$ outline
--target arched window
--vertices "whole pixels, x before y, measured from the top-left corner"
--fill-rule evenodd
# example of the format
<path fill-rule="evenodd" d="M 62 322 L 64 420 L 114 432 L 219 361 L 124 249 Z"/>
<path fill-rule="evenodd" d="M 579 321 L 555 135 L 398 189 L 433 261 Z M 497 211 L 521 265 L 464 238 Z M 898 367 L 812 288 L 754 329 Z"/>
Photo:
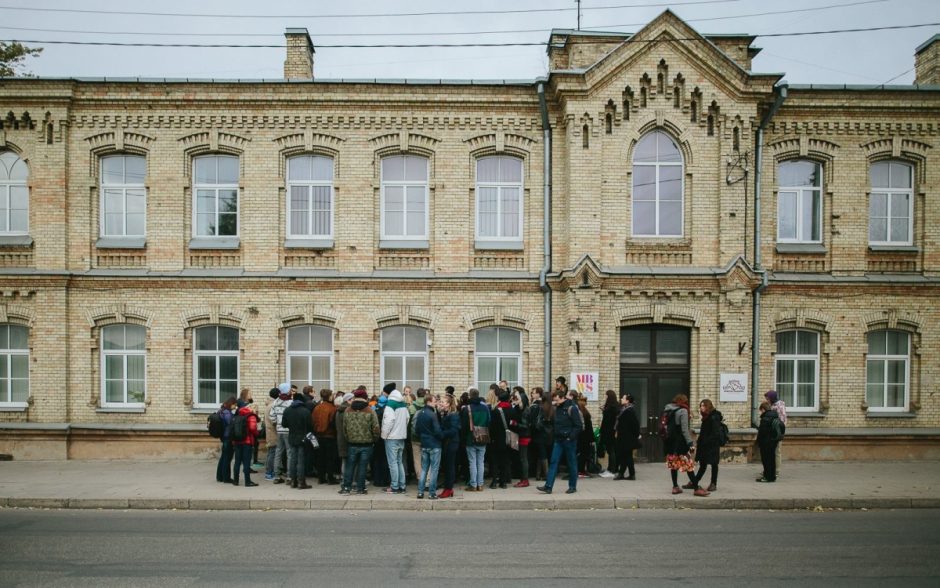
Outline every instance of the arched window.
<path fill-rule="evenodd" d="M 776 388 L 780 399 L 784 401 L 788 408 L 797 411 L 816 411 L 819 407 L 819 336 L 816 332 L 804 330 L 779 331 L 776 336 Z"/>
<path fill-rule="evenodd" d="M 393 156 L 382 158 L 381 165 L 382 205 L 381 224 L 381 239 L 403 242 L 412 241 L 426 241 L 428 237 L 428 185 L 429 169 L 427 157 L 409 156 Z"/>
<path fill-rule="evenodd" d="M 0 405 L 26 407 L 29 396 L 29 346 L 28 341 L 29 329 L 24 326 L 9 324 L 0 324 Z"/>
<path fill-rule="evenodd" d="M 913 167 L 907 164 L 893 161 L 872 163 L 870 170 L 871 193 L 870 198 L 870 217 L 869 240 L 872 245 L 912 245 L 913 221 Z"/>
<path fill-rule="evenodd" d="M 100 233 L 102 237 L 141 237 L 146 235 L 146 190 L 144 184 L 146 172 L 146 160 L 143 156 L 125 155 L 104 157 L 101 161 L 101 214 Z"/>
<path fill-rule="evenodd" d="M 632 235 L 640 237 L 681 237 L 683 232 L 683 158 L 677 146 L 667 134 L 661 131 L 654 131 L 645 135 L 636 145 L 633 158 L 632 223 Z"/>
<path fill-rule="evenodd" d="M 333 329 L 323 326 L 303 325 L 289 328 L 287 332 L 287 380 L 301 389 L 305 386 L 312 386 L 316 391 L 326 388 L 333 389 Z"/>
<path fill-rule="evenodd" d="M 287 219 L 287 238 L 333 238 L 333 185 L 334 163 L 331 157 L 304 155 L 290 158 L 287 163 L 287 186 L 288 196 Z"/>
<path fill-rule="evenodd" d="M 427 330 L 418 327 L 406 326 L 394 326 L 385 328 L 381 332 L 381 381 L 383 387 L 388 383 L 395 382 L 400 390 L 409 385 L 414 390 L 420 387 L 427 388 L 427 365 L 428 355 Z"/>
<path fill-rule="evenodd" d="M 493 156 L 478 159 L 476 169 L 477 221 L 477 239 L 481 241 L 522 241 L 523 208 L 522 204 L 523 184 L 523 161 L 517 157 Z"/>
<path fill-rule="evenodd" d="M 497 383 L 502 380 L 506 380 L 510 387 L 519 385 L 522 380 L 522 354 L 521 343 L 522 339 L 520 330 L 500 327 L 491 327 L 477 330 L 475 334 L 475 343 L 476 385 L 479 390 L 484 391 L 493 383 Z"/>
<path fill-rule="evenodd" d="M 198 237 L 230 237 L 238 235 L 239 196 L 239 158 L 234 156 L 213 155 L 200 157 L 194 160 L 193 190 L 194 198 L 193 218 L 194 222 L 194 234 Z"/>
<path fill-rule="evenodd" d="M 820 243 L 822 239 L 822 166 L 816 162 L 805 160 L 780 162 L 778 169 L 778 242 L 807 243 Z"/>
<path fill-rule="evenodd" d="M 14 153 L 7 151 L 0 154 L 0 234 L 13 235 L 28 235 L 29 208 L 27 183 L 29 171 L 25 162 Z"/>
<path fill-rule="evenodd" d="M 102 398 L 101 407 L 112 407 L 143 406 L 146 395 L 146 329 L 142 326 L 126 324 L 104 326 L 101 331 L 101 382 Z"/>
<path fill-rule="evenodd" d="M 239 330 L 234 328 L 219 326 L 208 326 L 194 329 L 194 377 L 196 393 L 195 406 L 202 408 L 217 408 L 226 398 L 238 395 L 239 385 Z"/>
<path fill-rule="evenodd" d="M 907 410 L 910 394 L 910 337 L 908 333 L 894 330 L 880 330 L 871 332 L 867 336 L 868 350 L 866 370 L 866 402 L 871 412 L 901 412 Z"/>

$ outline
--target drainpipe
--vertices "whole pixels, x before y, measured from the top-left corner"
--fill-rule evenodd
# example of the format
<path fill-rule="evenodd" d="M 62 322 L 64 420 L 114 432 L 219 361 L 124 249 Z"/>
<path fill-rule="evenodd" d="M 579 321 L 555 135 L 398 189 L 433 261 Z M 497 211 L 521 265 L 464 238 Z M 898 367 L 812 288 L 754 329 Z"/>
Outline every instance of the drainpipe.
<path fill-rule="evenodd" d="M 551 391 L 552 369 L 552 292 L 547 283 L 547 274 L 551 271 L 552 263 L 551 224 L 552 219 L 551 210 L 552 176 L 552 136 L 545 96 L 544 82 L 539 82 L 537 88 L 543 131 L 543 176 L 544 180 L 543 189 L 543 240 L 544 262 L 539 275 L 539 285 L 544 297 L 544 360 L 543 375 L 544 383 L 543 387 L 545 391 Z"/>
<path fill-rule="evenodd" d="M 771 107 L 762 119 L 756 132 L 755 147 L 754 231 L 754 242 L 753 265 L 754 271 L 760 275 L 761 282 L 752 293 L 753 306 L 752 311 L 752 404 L 751 425 L 756 428 L 758 424 L 758 412 L 760 393 L 759 369 L 760 347 L 760 328 L 761 294 L 767 288 L 768 282 L 767 272 L 761 266 L 761 199 L 762 159 L 764 130 L 787 98 L 788 86 L 785 81 L 775 87 L 775 98 Z"/>

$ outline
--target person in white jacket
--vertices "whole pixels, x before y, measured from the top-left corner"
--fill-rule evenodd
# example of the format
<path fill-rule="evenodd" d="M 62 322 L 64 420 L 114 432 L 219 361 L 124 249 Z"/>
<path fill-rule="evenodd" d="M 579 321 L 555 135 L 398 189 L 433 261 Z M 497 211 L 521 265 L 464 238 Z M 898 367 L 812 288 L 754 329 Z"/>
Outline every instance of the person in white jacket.
<path fill-rule="evenodd" d="M 405 494 L 405 472 L 403 460 L 403 453 L 406 440 L 410 416 L 407 406 L 403 401 L 403 397 L 393 382 L 385 386 L 388 397 L 388 402 L 384 412 L 381 436 L 385 442 L 386 455 L 389 467 L 391 482 L 385 493 L 396 494 Z"/>
<path fill-rule="evenodd" d="M 284 477 L 285 473 L 284 465 L 287 453 L 288 441 L 288 429 L 282 425 L 283 412 L 292 404 L 290 387 L 290 383 L 282 383 L 277 386 L 279 393 L 278 398 L 273 401 L 269 410 L 269 415 L 271 422 L 275 425 L 277 433 L 277 446 L 275 454 L 276 477 L 273 482 L 275 484 L 285 483 Z M 301 479 L 298 483 L 303 482 Z"/>

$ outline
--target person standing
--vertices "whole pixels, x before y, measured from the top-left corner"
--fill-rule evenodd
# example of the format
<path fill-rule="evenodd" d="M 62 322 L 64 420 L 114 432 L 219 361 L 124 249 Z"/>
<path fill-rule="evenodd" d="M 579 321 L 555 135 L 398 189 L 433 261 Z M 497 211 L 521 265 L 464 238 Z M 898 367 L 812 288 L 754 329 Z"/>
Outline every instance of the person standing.
<path fill-rule="evenodd" d="M 343 475 L 343 483 L 339 494 L 350 494 L 352 490 L 352 483 L 355 476 L 357 494 L 362 495 L 367 493 L 365 486 L 366 470 L 371 459 L 374 439 L 378 437 L 380 432 L 380 425 L 376 414 L 369 405 L 367 392 L 364 386 L 360 386 L 353 394 L 353 399 L 344 414 L 343 423 L 343 429 L 347 447 L 346 451 L 347 455 Z"/>
<path fill-rule="evenodd" d="M 785 427 L 787 423 L 787 417 L 786 406 L 783 400 L 778 398 L 778 393 L 773 390 L 766 392 L 765 397 L 771 407 L 777 414 L 780 421 Z M 776 478 L 780 476 L 782 457 L 782 440 L 777 443 L 775 450 L 775 470 Z"/>
<path fill-rule="evenodd" d="M 529 401 L 524 389 L 520 385 L 512 388 L 510 428 L 519 436 L 519 446 L 517 452 L 519 457 L 521 478 L 513 487 L 519 488 L 529 487 L 529 462 L 528 455 L 531 442 L 531 428 L 529 422 Z"/>
<path fill-rule="evenodd" d="M 577 466 L 577 449 L 579 438 L 584 427 L 579 408 L 567 391 L 565 384 L 561 383 L 559 388 L 554 392 L 552 400 L 555 408 L 554 419 L 554 440 L 550 464 L 544 485 L 537 488 L 540 492 L 551 494 L 562 455 L 564 453 L 569 473 L 567 495 L 577 492 L 578 471 Z"/>
<path fill-rule="evenodd" d="M 221 440 L 221 445 L 220 456 L 217 465 L 217 482 L 232 483 L 232 464 L 234 452 L 231 436 L 231 426 L 233 415 L 232 409 L 236 407 L 236 398 L 233 396 L 224 401 L 219 410 L 219 415 L 223 423 L 223 434 Z"/>
<path fill-rule="evenodd" d="M 590 478 L 590 469 L 596 462 L 596 443 L 592 418 L 591 414 L 587 407 L 587 398 L 579 393 L 575 401 L 583 419 L 583 426 L 578 441 L 578 453 L 579 477 Z"/>
<path fill-rule="evenodd" d="M 442 450 L 443 433 L 437 413 L 437 398 L 428 394 L 423 398 L 424 404 L 420 412 L 416 415 L 415 436 L 421 448 L 417 499 L 423 499 L 427 487 L 429 499 L 434 500 L 438 498 L 436 491 Z"/>
<path fill-rule="evenodd" d="M 491 462 L 492 476 L 491 489 L 499 488 L 506 489 L 511 480 L 511 450 L 508 439 L 511 406 L 508 393 L 497 389 L 497 403 L 491 410 L 491 425 L 490 429 L 491 441 L 490 448 L 493 454 L 493 458 Z"/>
<path fill-rule="evenodd" d="M 485 457 L 488 441 L 482 431 L 489 430 L 491 413 L 480 397 L 479 389 L 471 388 L 468 392 L 468 404 L 461 412 L 461 435 L 466 441 L 466 449 L 469 465 L 469 480 L 466 490 L 479 492 L 483 491 Z"/>
<path fill-rule="evenodd" d="M 276 386 L 269 391 L 269 399 L 265 408 L 263 421 L 264 425 L 265 439 L 267 455 L 265 463 L 265 480 L 272 481 L 275 477 L 275 462 L 277 447 L 277 431 L 274 423 L 271 418 L 271 410 L 273 403 L 279 396 L 279 389 Z"/>
<path fill-rule="evenodd" d="M 337 408 L 335 419 L 335 423 L 337 434 L 337 438 L 338 470 L 340 475 L 340 479 L 343 479 L 343 472 L 345 465 L 347 454 L 347 441 L 345 437 L 345 430 L 343 424 L 344 415 L 348 408 L 354 397 L 353 393 L 348 393 L 341 395 L 337 392 L 337 399 L 333 401 Z"/>
<path fill-rule="evenodd" d="M 336 408 L 332 400 L 332 391 L 326 388 L 320 391 L 321 400 L 315 407 L 312 415 L 313 431 L 319 443 L 317 454 L 319 458 L 317 466 L 319 484 L 339 484 L 335 476 L 337 451 L 336 444 Z"/>
<path fill-rule="evenodd" d="M 532 454 L 535 460 L 536 468 L 536 481 L 543 481 L 547 475 L 548 461 L 553 443 L 553 434 L 554 408 L 549 394 L 540 387 L 534 387 L 532 391 L 532 401 L 528 410 L 528 421 L 532 440 L 529 447 L 534 447 Z"/>
<path fill-rule="evenodd" d="M 785 426 L 770 403 L 765 401 L 759 406 L 760 416 L 757 437 L 757 442 L 760 452 L 763 469 L 762 477 L 758 478 L 757 482 L 771 483 L 776 481 L 776 449 L 780 441 L 784 437 Z"/>
<path fill-rule="evenodd" d="M 282 383 L 278 385 L 279 396 L 272 404 L 269 413 L 272 422 L 275 426 L 277 437 L 277 442 L 275 458 L 276 477 L 273 483 L 278 484 L 284 483 L 285 468 L 288 449 L 288 429 L 282 425 L 282 419 L 284 411 L 292 404 L 291 391 L 291 387 L 289 383 Z"/>
<path fill-rule="evenodd" d="M 616 420 L 615 429 L 616 452 L 618 469 L 615 479 L 620 480 L 636 480 L 633 452 L 640 447 L 640 424 L 636 412 L 633 395 L 623 394 L 621 398 L 621 409 Z M 625 477 L 624 473 L 628 471 L 629 475 Z"/>
<path fill-rule="evenodd" d="M 382 425 L 382 437 L 385 442 L 385 447 L 390 473 L 390 485 L 385 492 L 393 494 L 404 494 L 406 481 L 404 463 L 404 448 L 407 437 L 410 418 L 409 410 L 403 399 L 402 395 L 391 383 L 392 389 L 388 396 L 388 401 L 384 413 Z"/>
<path fill-rule="evenodd" d="M 456 479 L 456 471 L 458 451 L 460 444 L 460 418 L 454 396 L 450 394 L 445 394 L 438 405 L 441 412 L 441 424 L 443 439 L 442 461 L 441 465 L 443 472 L 443 491 L 437 496 L 441 498 L 453 498 L 453 489 Z"/>
<path fill-rule="evenodd" d="M 422 468 L 421 447 L 420 439 L 413 437 L 410 440 L 410 448 L 411 454 L 410 461 L 412 465 L 412 470 L 415 476 L 416 482 L 422 478 Z M 408 404 L 411 412 L 412 425 L 414 425 L 414 421 L 423 409 L 426 403 L 426 399 L 430 396 L 429 391 L 425 388 L 419 387 L 414 392 L 412 401 Z M 413 426 L 409 426 L 409 434 L 413 430 Z M 408 397 L 403 394 L 406 402 L 408 402 Z"/>
<path fill-rule="evenodd" d="M 372 483 L 375 488 L 387 488 L 390 484 L 390 473 L 384 439 L 381 436 L 381 427 L 384 422 L 384 413 L 387 407 L 388 398 L 384 391 L 376 399 L 374 409 L 380 428 L 380 434 L 374 441 L 373 445 L 372 464 Z"/>
<path fill-rule="evenodd" d="M 693 480 L 682 488 L 693 489 L 695 496 L 706 496 L 717 490 L 718 469 L 720 457 L 722 421 L 723 417 L 720 411 L 716 410 L 711 400 L 703 399 L 700 403 L 699 407 L 702 420 L 702 424 L 696 442 L 695 461 L 699 463 L 699 469 Z M 711 482 L 706 491 L 699 486 L 706 470 L 711 465 Z"/>
<path fill-rule="evenodd" d="M 236 427 L 235 419 L 244 418 L 245 436 L 239 439 L 233 434 L 233 443 L 235 460 L 232 478 L 232 485 L 239 486 L 239 468 L 243 468 L 246 488 L 259 485 L 251 481 L 250 476 L 251 468 L 252 450 L 258 430 L 258 417 L 247 404 L 243 404 L 243 400 L 238 402 L 239 407 L 233 419 L 233 433 Z"/>
<path fill-rule="evenodd" d="M 695 451 L 689 425 L 689 403 L 688 396 L 684 394 L 679 394 L 663 409 L 668 413 L 667 429 L 668 433 L 664 443 L 667 467 L 670 471 L 673 486 L 671 494 L 678 494 L 684 492 L 678 484 L 678 473 L 682 471 L 687 473 L 690 481 L 694 483 L 694 465 L 690 453 Z"/>
<path fill-rule="evenodd" d="M 288 430 L 288 476 L 291 481 L 291 487 L 298 489 L 309 489 L 305 476 L 304 444 L 307 434 L 312 431 L 311 422 L 311 413 L 306 406 L 302 393 L 294 393 L 293 403 L 283 412 L 282 423 Z"/>
<path fill-rule="evenodd" d="M 610 389 L 605 392 L 605 402 L 602 408 L 602 419 L 600 427 L 600 440 L 603 445 L 608 457 L 607 471 L 611 474 L 615 474 L 619 471 L 617 462 L 618 460 L 616 449 L 616 422 L 621 410 L 621 405 L 617 398 L 614 390 Z"/>

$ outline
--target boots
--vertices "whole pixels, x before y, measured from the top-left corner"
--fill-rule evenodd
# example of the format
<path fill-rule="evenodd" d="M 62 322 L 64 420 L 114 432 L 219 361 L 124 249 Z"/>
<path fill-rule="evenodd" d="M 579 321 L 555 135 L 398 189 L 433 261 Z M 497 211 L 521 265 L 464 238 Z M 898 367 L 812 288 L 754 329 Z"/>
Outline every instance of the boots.
<path fill-rule="evenodd" d="M 524 479 L 522 480 L 521 480 L 515 484 L 514 485 L 515 488 L 522 488 L 529 487 L 529 481 L 528 479 Z"/>

